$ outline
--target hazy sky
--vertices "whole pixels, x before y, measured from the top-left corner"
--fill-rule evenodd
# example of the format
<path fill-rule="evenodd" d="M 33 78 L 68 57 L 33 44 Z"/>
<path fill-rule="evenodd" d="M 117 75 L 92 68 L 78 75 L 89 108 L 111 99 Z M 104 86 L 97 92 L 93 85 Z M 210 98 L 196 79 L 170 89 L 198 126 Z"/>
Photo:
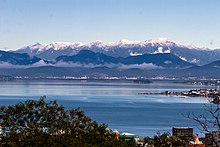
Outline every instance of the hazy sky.
<path fill-rule="evenodd" d="M 38 42 L 40 43 L 61 42 L 89 42 L 99 40 L 106 42 L 114 41 L 118 41 L 122 39 L 136 40 L 140 40 L 140 41 L 165 37 L 176 42 L 188 45 L 192 44 L 199 47 L 220 48 L 220 0 L 0 0 L 0 49 L 6 48 L 11 49 L 18 48 Z"/>

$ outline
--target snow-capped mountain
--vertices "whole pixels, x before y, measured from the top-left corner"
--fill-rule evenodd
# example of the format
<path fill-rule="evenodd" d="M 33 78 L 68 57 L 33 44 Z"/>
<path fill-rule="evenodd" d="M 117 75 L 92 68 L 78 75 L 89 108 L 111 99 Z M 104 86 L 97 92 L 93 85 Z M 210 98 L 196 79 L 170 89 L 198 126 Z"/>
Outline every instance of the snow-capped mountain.
<path fill-rule="evenodd" d="M 185 57 L 180 58 L 175 55 L 171 53 L 165 53 L 169 51 L 167 50 L 164 51 L 162 47 L 156 51 L 164 53 L 155 53 L 139 55 L 135 55 L 126 57 L 115 57 L 107 55 L 103 53 L 94 52 L 90 50 L 81 50 L 75 55 L 63 55 L 58 57 L 52 61 L 43 60 L 40 58 L 26 54 L 15 53 L 3 51 L 0 51 L 0 75 L 32 77 L 62 76 L 90 76 L 94 77 L 117 76 L 128 76 L 155 77 L 159 76 L 172 77 L 204 77 L 219 78 L 220 66 L 220 60 L 201 66 L 197 66 L 193 64 L 186 61 Z M 39 43 L 38 45 L 35 46 L 41 46 Z M 172 49 L 170 46 L 170 52 Z"/>
<path fill-rule="evenodd" d="M 112 42 L 106 43 L 101 41 L 97 41 L 85 44 L 80 42 L 75 43 L 61 42 L 57 42 L 43 45 L 38 43 L 33 45 L 27 46 L 17 50 L 14 52 L 21 53 L 25 53 L 39 57 L 43 59 L 49 60 L 53 60 L 58 57 L 62 55 L 75 55 L 82 50 L 91 50 L 91 51 L 103 53 L 110 56 L 117 57 L 124 57 L 141 55 L 145 54 L 166 53 L 171 53 L 176 55 L 182 59 L 191 63 L 204 64 L 220 59 L 220 50 L 212 50 L 201 48 L 196 47 L 191 45 L 189 46 L 179 44 L 169 40 L 165 38 L 158 38 L 160 39 L 153 40 L 137 41 L 121 40 L 117 42 Z"/>

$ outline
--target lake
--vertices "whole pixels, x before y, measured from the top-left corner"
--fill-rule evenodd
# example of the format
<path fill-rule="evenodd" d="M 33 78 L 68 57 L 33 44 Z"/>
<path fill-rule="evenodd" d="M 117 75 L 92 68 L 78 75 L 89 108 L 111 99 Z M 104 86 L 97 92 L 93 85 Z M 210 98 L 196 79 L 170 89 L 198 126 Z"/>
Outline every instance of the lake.
<path fill-rule="evenodd" d="M 98 122 L 107 124 L 113 130 L 123 131 L 145 136 L 153 136 L 158 131 L 163 132 L 167 131 L 171 133 L 172 127 L 193 127 L 196 133 L 201 135 L 197 128 L 195 123 L 184 117 L 188 112 L 203 113 L 204 109 L 204 104 L 209 102 L 206 98 L 192 97 L 194 98 L 186 97 L 158 95 L 140 95 L 141 92 L 160 92 L 168 90 L 171 91 L 181 91 L 193 89 L 207 88 L 211 89 L 220 87 L 212 87 L 193 85 L 189 85 L 164 81 L 158 81 L 148 84 L 138 84 L 131 81 L 119 80 L 93 80 L 89 81 L 81 80 L 15 80 L 17 81 L 0 82 L 0 105 L 11 105 L 29 99 L 38 99 L 42 96 L 47 96 L 46 100 L 56 100 L 68 109 L 80 107 L 87 115 Z"/>

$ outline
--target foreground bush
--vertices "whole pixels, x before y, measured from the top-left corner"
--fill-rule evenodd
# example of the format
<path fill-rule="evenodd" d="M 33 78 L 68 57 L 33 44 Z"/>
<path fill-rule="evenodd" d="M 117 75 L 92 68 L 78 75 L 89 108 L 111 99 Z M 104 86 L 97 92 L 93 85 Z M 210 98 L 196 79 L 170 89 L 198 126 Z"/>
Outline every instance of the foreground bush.
<path fill-rule="evenodd" d="M 0 140 L 0 144 L 4 146 L 75 146 L 73 147 L 82 146 L 127 146 L 126 141 L 119 141 L 115 140 L 115 137 L 105 124 L 100 125 L 93 121 L 88 117 L 79 109 L 65 110 L 63 106 L 59 106 L 56 101 L 51 101 L 47 103 L 43 97 L 36 101 L 32 100 L 28 100 L 23 103 L 18 103 L 12 106 L 2 106 L 0 109 L 0 123 L 1 129 Z"/>

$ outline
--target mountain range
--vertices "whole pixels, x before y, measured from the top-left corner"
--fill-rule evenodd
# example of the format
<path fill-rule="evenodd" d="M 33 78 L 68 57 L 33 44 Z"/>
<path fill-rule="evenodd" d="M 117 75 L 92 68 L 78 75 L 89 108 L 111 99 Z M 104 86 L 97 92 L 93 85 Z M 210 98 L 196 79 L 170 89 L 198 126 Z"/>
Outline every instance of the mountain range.
<path fill-rule="evenodd" d="M 85 44 L 79 42 L 73 43 L 57 42 L 43 45 L 38 43 L 33 45 L 25 46 L 13 52 L 20 53 L 26 53 L 32 56 L 36 56 L 45 60 L 53 60 L 60 56 L 65 55 L 69 56 L 78 54 L 82 50 L 90 50 L 96 52 L 103 53 L 110 56 L 115 57 L 124 57 L 140 55 L 146 54 L 165 53 L 171 53 L 175 55 L 188 62 L 193 63 L 200 65 L 208 64 L 209 63 L 220 59 L 220 49 L 215 49 L 211 50 L 207 48 L 202 48 L 196 47 L 192 45 L 188 46 L 179 44 L 169 40 L 165 38 L 159 38 L 161 39 L 154 40 L 138 41 L 134 41 L 122 40 L 118 42 L 114 42 L 106 43 L 99 41 L 97 41 Z"/>
<path fill-rule="evenodd" d="M 19 54 L 21 53 L 16 53 L 10 52 L 0 51 L 0 67 L 4 67 L 9 68 L 13 67 L 16 68 L 23 68 L 41 66 L 47 66 L 70 67 L 85 67 L 89 68 L 94 67 L 104 67 L 125 69 L 134 68 L 148 69 L 163 68 L 174 69 L 192 67 L 194 64 L 185 61 L 174 55 L 170 53 L 145 54 L 143 55 L 124 57 L 114 57 L 106 55 L 102 53 L 96 53 L 90 50 L 81 50 L 78 54 L 71 56 L 60 56 L 55 59 L 52 61 L 44 60 L 34 56 L 31 56 L 25 53 Z"/>
<path fill-rule="evenodd" d="M 124 57 L 126 58 L 120 57 L 114 57 L 106 55 L 102 53 L 96 53 L 92 51 L 88 50 L 81 50 L 77 55 L 69 56 L 61 56 L 57 58 L 56 59 L 56 63 L 60 62 L 71 63 L 78 63 L 87 65 L 91 64 L 94 66 L 101 66 L 116 67 L 120 66 L 120 68 L 130 68 L 135 67 L 137 68 L 143 66 L 142 68 L 147 68 L 145 69 L 154 68 L 172 68 L 176 69 L 181 68 L 186 68 L 191 66 L 194 64 L 189 63 L 170 53 L 145 54 L 143 55 Z"/>
<path fill-rule="evenodd" d="M 162 76 L 167 77 L 211 77 L 220 78 L 219 71 L 220 73 L 220 50 L 198 49 L 200 48 L 183 46 L 165 39 L 158 40 L 150 40 L 142 42 L 121 41 L 117 43 L 108 43 L 96 42 L 88 44 L 76 43 L 55 43 L 48 45 L 43 45 L 37 44 L 13 51 L 0 51 L 0 75 L 13 76 L 29 77 L 37 76 L 41 77 L 54 76 L 89 76 L 96 77 L 117 76 L 154 77 Z"/>

